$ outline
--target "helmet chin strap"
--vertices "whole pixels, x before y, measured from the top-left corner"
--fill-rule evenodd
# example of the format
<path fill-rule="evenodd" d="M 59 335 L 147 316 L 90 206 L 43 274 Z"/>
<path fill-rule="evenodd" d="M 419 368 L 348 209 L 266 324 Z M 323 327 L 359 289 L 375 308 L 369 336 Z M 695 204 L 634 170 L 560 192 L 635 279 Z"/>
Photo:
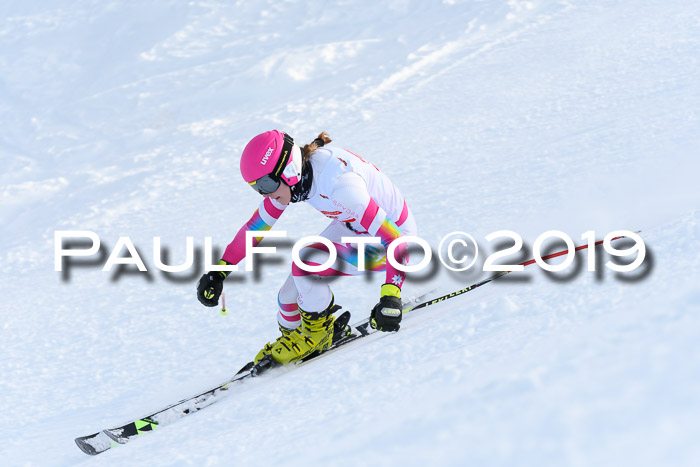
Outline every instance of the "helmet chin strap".
<path fill-rule="evenodd" d="M 301 177 L 300 181 L 294 185 L 290 187 L 291 193 L 291 203 L 302 202 L 308 199 L 313 179 L 313 170 L 310 162 L 307 161 L 303 164 Z"/>

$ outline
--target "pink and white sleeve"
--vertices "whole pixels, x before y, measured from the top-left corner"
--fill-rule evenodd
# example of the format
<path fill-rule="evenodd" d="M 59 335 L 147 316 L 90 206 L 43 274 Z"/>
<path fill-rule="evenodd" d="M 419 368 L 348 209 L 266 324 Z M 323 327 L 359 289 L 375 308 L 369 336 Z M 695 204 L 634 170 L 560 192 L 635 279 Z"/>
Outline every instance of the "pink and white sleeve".
<path fill-rule="evenodd" d="M 245 239 L 245 231 L 266 231 L 270 230 L 287 206 L 279 203 L 269 198 L 264 198 L 259 207 L 253 214 L 251 218 L 241 227 L 231 243 L 227 247 L 222 257 L 223 260 L 231 264 L 237 264 L 246 256 Z M 252 246 L 256 246 L 260 241 L 262 237 L 254 237 Z"/>

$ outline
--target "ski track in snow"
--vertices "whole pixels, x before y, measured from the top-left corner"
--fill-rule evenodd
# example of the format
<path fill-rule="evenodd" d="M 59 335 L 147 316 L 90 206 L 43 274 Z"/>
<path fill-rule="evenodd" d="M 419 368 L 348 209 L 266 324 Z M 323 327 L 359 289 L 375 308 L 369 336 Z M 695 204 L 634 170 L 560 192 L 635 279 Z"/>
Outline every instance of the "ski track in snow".
<path fill-rule="evenodd" d="M 3 301 L 0 305 L 0 451 L 4 465 L 213 465 L 226 464 L 657 465 L 698 465 L 700 410 L 696 389 L 700 383 L 699 192 L 695 187 L 700 125 L 700 5 L 677 0 L 640 2 L 519 0 L 419 2 L 407 0 L 327 4 L 318 0 L 281 2 L 100 2 L 62 1 L 0 5 L 0 163 L 0 269 Z M 417 218 L 420 235 L 436 247 L 444 235 L 457 229 L 471 233 L 488 252 L 485 235 L 499 229 L 516 230 L 530 246 L 544 230 L 564 230 L 579 244 L 583 231 L 640 230 L 649 250 L 648 273 L 639 281 L 626 281 L 607 270 L 598 275 L 585 271 L 585 252 L 578 255 L 579 272 L 567 281 L 555 281 L 536 269 L 527 270 L 528 282 L 506 278 L 406 317 L 400 332 L 370 340 L 294 370 L 268 374 L 240 386 L 215 406 L 91 459 L 74 447 L 73 439 L 153 411 L 225 380 L 277 334 L 275 292 L 289 272 L 284 262 L 262 266 L 262 281 L 240 274 L 226 283 L 228 317 L 200 306 L 193 291 L 199 271 L 171 282 L 153 268 L 153 236 L 161 236 L 172 265 L 184 261 L 185 237 L 192 236 L 200 249 L 207 235 L 222 249 L 256 207 L 260 198 L 239 180 L 238 157 L 249 137 L 276 126 L 305 142 L 326 129 L 338 144 L 369 159 L 398 182 Z M 55 230 L 93 230 L 102 238 L 105 255 L 100 263 L 73 269 L 67 282 L 53 268 Z M 381 276 L 335 282 L 337 300 L 361 320 L 375 302 Z M 101 265 L 121 235 L 132 238 L 150 271 L 149 275 L 101 273 Z M 438 286 L 437 296 L 478 281 L 483 274 L 439 272 L 427 281 L 407 281 L 408 297 Z M 295 239 L 321 231 L 327 220 L 302 205 L 277 223 Z"/>

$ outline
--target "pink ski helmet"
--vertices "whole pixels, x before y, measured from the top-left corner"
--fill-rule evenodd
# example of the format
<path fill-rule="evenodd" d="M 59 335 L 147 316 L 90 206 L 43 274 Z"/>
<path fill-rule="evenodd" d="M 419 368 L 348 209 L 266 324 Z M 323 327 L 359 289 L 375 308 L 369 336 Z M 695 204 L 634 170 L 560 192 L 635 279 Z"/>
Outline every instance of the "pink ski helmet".
<path fill-rule="evenodd" d="M 241 173 L 245 181 L 261 194 L 270 194 L 279 188 L 280 182 L 284 181 L 290 187 L 298 183 L 301 178 L 301 150 L 290 136 L 277 130 L 272 130 L 256 136 L 247 144 L 241 156 L 240 167 Z"/>

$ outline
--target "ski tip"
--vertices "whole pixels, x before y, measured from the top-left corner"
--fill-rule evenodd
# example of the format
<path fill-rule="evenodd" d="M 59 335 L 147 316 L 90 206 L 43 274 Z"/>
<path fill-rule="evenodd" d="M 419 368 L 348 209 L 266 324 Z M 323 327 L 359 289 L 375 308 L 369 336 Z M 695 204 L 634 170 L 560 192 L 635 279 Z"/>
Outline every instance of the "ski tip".
<path fill-rule="evenodd" d="M 104 430 L 99 432 L 98 432 L 91 435 L 75 438 L 76 445 L 86 454 L 93 456 L 101 453 L 111 448 L 120 445 L 108 437 Z"/>
<path fill-rule="evenodd" d="M 80 449 L 85 453 L 89 455 L 93 456 L 98 454 L 98 452 L 93 446 L 86 442 L 85 441 L 85 437 L 75 438 L 75 442 Z M 91 435 L 94 436 L 96 435 Z"/>

